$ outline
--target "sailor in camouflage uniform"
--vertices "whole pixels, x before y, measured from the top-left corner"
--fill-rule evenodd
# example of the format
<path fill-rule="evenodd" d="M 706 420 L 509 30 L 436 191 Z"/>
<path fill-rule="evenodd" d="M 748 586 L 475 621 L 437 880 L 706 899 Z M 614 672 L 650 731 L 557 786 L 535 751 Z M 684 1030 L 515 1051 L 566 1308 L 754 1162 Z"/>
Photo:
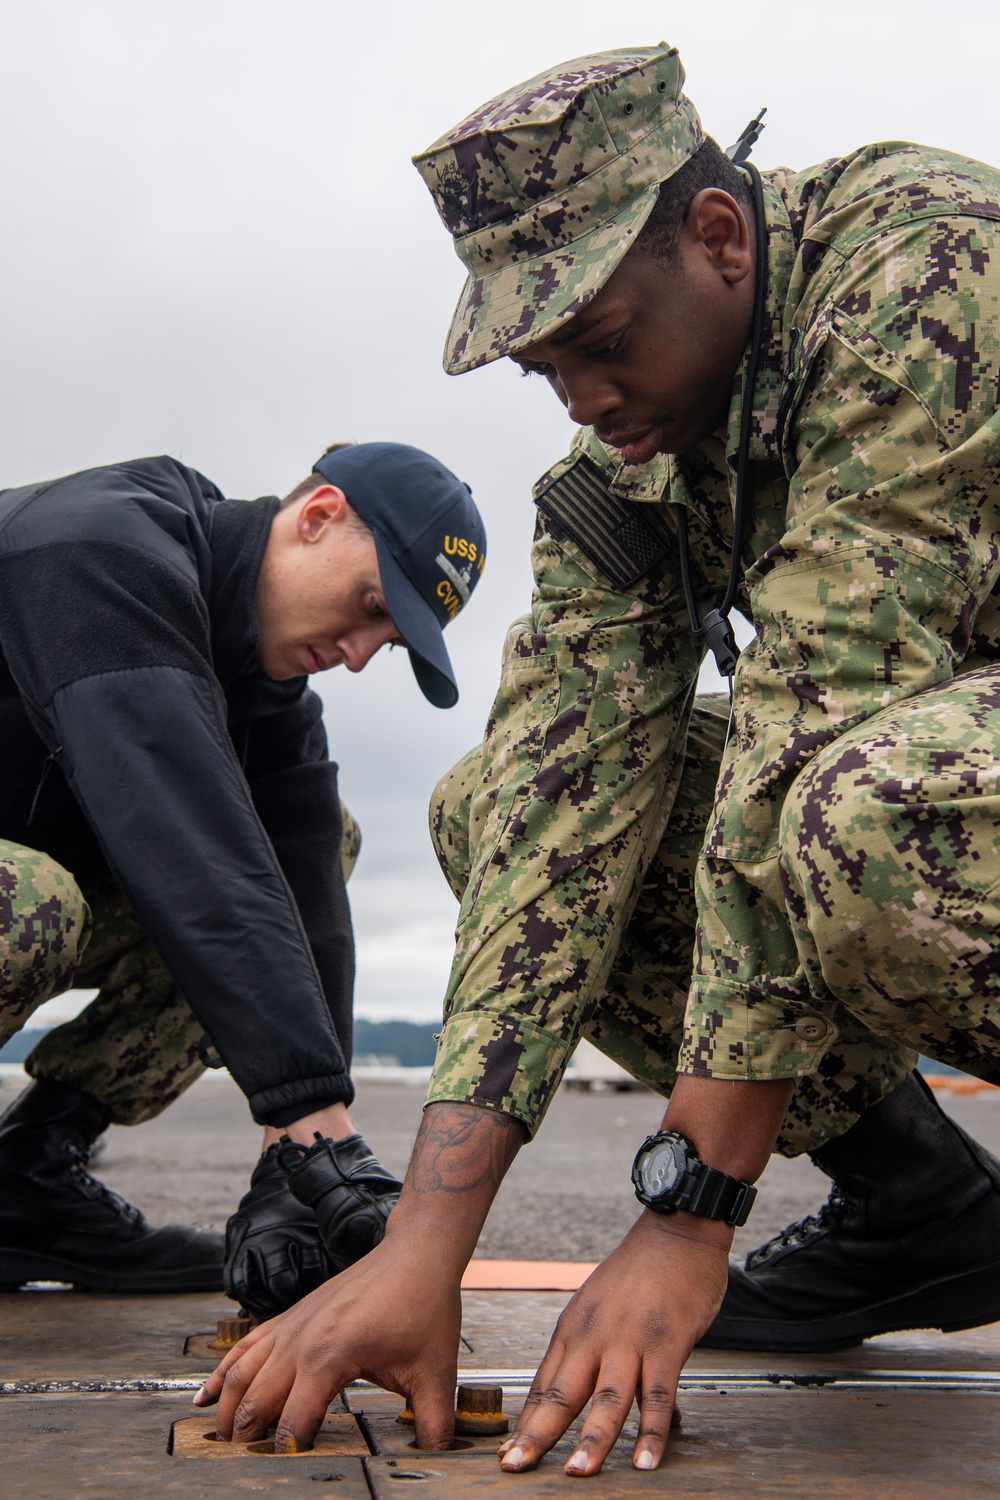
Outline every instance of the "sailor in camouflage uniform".
<path fill-rule="evenodd" d="M 445 368 L 457 374 L 504 356 L 547 381 L 581 427 L 569 455 L 538 483 L 532 608 L 511 627 L 485 741 L 441 781 L 432 805 L 432 837 L 462 910 L 439 1053 L 407 1182 L 364 1279 L 368 1325 L 359 1325 L 346 1281 L 316 1294 L 312 1316 L 232 1355 L 204 1397 L 222 1396 L 220 1431 L 251 1435 L 283 1411 L 278 1431 L 308 1437 L 325 1395 L 359 1370 L 409 1394 L 422 1446 L 443 1439 L 452 1290 L 436 1259 L 457 1238 L 470 1248 L 503 1169 L 540 1122 L 577 1041 L 585 1036 L 670 1099 L 665 1125 L 743 1193 L 773 1147 L 810 1154 L 837 1184 L 825 1209 L 732 1269 L 721 1314 L 732 1219 L 647 1212 L 564 1314 L 502 1463 L 530 1468 L 599 1386 L 571 1472 L 596 1471 L 640 1391 L 637 1467 L 654 1467 L 663 1451 L 678 1373 L 694 1341 L 769 1348 L 838 1348 L 893 1327 L 968 1325 L 1000 1317 L 1000 1165 L 942 1114 L 913 1070 L 919 1051 L 1000 1082 L 1000 978 L 996 961 L 1000 659 L 1000 172 L 946 152 L 888 142 L 805 171 L 765 173 L 759 221 L 751 179 L 704 136 L 675 50 L 663 45 L 577 59 L 486 104 L 415 159 L 469 273 L 446 343 Z M 713 608 L 726 595 L 735 545 L 740 602 L 757 635 L 735 667 L 732 708 L 693 696 Z M 413 1323 L 404 1337 L 378 1313 L 408 1289 Z M 733 515 L 742 447 L 750 522 L 737 540 Z M 759 271 L 760 339 L 751 340 Z"/>
<path fill-rule="evenodd" d="M 1000 1165 L 942 1116 L 912 1069 L 920 1052 L 1000 1083 L 1000 967 L 996 957 L 1000 842 L 1000 172 L 962 157 L 894 141 L 804 171 L 763 174 L 767 271 L 764 340 L 749 413 L 750 526 L 742 542 L 741 604 L 757 634 L 735 667 L 729 740 L 691 693 L 705 643 L 689 626 L 680 571 L 679 517 L 684 519 L 701 615 L 726 591 L 747 362 L 744 350 L 728 370 L 728 410 L 711 410 L 715 327 L 697 344 L 700 286 L 663 288 L 666 318 L 641 299 L 677 261 L 659 184 L 684 169 L 682 215 L 699 188 L 727 186 L 751 229 L 750 203 L 682 93 L 678 54 L 664 47 L 576 60 L 489 103 L 416 159 L 469 274 L 447 341 L 445 368 L 456 374 L 505 355 L 546 379 L 583 428 L 570 454 L 536 486 L 535 596 L 507 639 L 501 685 L 482 746 L 440 785 L 431 827 L 461 908 L 444 1032 L 429 1096 L 505 1110 L 535 1130 L 577 1040 L 586 1035 L 640 1078 L 667 1093 L 675 1077 L 797 1083 L 778 1141 L 789 1155 L 807 1149 L 837 1181 L 827 1209 L 732 1269 L 727 1300 L 706 1342 L 751 1347 L 838 1347 L 892 1327 L 966 1325 L 1000 1317 Z M 725 311 L 737 255 L 710 241 Z M 691 933 L 689 870 L 698 894 L 693 959 L 676 945 Z M 703 812 L 701 857 L 685 839 L 694 807 Z M 647 277 L 623 288 L 615 272 L 625 257 Z M 706 753 L 719 785 L 705 798 Z"/>

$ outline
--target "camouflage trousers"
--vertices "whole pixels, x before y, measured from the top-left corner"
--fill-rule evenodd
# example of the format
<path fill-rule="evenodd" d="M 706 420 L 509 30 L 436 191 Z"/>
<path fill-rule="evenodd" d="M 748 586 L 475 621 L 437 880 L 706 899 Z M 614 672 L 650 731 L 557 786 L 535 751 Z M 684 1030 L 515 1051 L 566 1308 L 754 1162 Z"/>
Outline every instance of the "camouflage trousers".
<path fill-rule="evenodd" d="M 878 1034 L 1000 1085 L 1000 665 L 969 673 L 907 699 L 861 723 L 819 754 L 794 782 L 781 816 L 782 884 L 799 960 L 822 1010 L 830 1000 L 840 1008 L 830 1016 L 837 1025 L 844 1010 Z"/>
<path fill-rule="evenodd" d="M 796 946 L 810 982 L 814 1006 L 829 1018 L 832 1046 L 818 1049 L 814 1070 L 800 1078 L 778 1145 L 787 1156 L 814 1149 L 842 1132 L 905 1077 L 921 1052 L 1000 1082 L 1000 973 L 996 936 L 1000 919 L 1000 668 L 959 678 L 874 716 L 836 741 L 802 772 L 785 804 L 782 828 L 782 873 Z M 711 808 L 727 726 L 728 704 L 724 698 L 699 698 L 694 706 L 679 792 L 667 825 L 626 916 L 605 989 L 578 1032 L 646 1085 L 667 1096 L 674 1082 L 692 962 L 696 863 Z M 432 835 L 445 876 L 460 900 L 469 874 L 469 798 L 482 772 L 479 746 L 440 781 L 431 810 Z"/>
<path fill-rule="evenodd" d="M 30 1076 L 54 1081 L 87 1093 L 104 1106 L 116 1124 L 136 1124 L 156 1116 L 204 1072 L 202 1045 L 204 1032 L 154 946 L 135 917 L 122 890 L 112 884 L 84 893 L 71 875 L 47 854 L 0 840 L 0 1046 L 16 1033 L 43 1002 L 72 988 L 97 989 L 97 995 L 76 1018 L 48 1031 L 24 1064 Z M 346 880 L 360 850 L 360 831 L 344 807 L 342 860 Z"/>

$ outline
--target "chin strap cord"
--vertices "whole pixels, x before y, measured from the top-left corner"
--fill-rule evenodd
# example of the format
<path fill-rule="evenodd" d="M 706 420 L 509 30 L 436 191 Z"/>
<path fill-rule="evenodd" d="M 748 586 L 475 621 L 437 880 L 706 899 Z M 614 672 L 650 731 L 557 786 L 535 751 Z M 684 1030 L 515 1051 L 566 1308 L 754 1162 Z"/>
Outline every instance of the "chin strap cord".
<path fill-rule="evenodd" d="M 742 165 L 750 178 L 753 198 L 756 254 L 753 329 L 744 387 L 739 439 L 734 516 L 734 530 L 727 587 L 721 604 L 700 618 L 692 581 L 686 509 L 680 507 L 677 513 L 680 572 L 685 601 L 693 634 L 704 638 L 715 659 L 720 674 L 731 680 L 739 653 L 729 617 L 738 593 L 742 561 L 742 550 L 747 528 L 749 507 L 746 484 L 754 395 L 764 337 L 768 261 L 767 233 L 762 181 L 757 168 L 746 159 L 763 126 L 762 119 L 765 109 L 761 109 L 727 153 L 735 163 Z"/>

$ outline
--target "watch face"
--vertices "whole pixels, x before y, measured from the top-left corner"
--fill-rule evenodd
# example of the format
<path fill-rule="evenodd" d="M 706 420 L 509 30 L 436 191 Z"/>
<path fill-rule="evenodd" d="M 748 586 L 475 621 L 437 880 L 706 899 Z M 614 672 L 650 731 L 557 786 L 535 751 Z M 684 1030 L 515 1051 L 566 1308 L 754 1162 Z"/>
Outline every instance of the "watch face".
<path fill-rule="evenodd" d="M 644 1155 L 641 1167 L 642 1185 L 651 1196 L 659 1196 L 670 1192 L 676 1187 L 684 1173 L 686 1166 L 685 1158 L 679 1143 L 664 1141 L 656 1144 Z"/>

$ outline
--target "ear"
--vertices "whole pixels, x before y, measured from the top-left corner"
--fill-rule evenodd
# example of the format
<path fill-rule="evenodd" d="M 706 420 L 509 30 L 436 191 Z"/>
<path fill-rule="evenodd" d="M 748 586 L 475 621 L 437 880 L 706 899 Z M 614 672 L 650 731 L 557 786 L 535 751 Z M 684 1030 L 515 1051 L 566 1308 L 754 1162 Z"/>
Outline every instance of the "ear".
<path fill-rule="evenodd" d="M 320 485 L 301 502 L 296 520 L 296 533 L 299 540 L 307 545 L 320 541 L 330 527 L 343 521 L 350 511 L 345 493 L 336 486 L 325 483 Z"/>
<path fill-rule="evenodd" d="M 693 249 L 708 260 L 712 268 L 730 285 L 736 285 L 752 273 L 753 265 L 753 251 L 748 223 L 739 205 L 733 197 L 721 189 L 707 188 L 697 193 L 690 203 L 685 224 L 685 236 Z"/>

